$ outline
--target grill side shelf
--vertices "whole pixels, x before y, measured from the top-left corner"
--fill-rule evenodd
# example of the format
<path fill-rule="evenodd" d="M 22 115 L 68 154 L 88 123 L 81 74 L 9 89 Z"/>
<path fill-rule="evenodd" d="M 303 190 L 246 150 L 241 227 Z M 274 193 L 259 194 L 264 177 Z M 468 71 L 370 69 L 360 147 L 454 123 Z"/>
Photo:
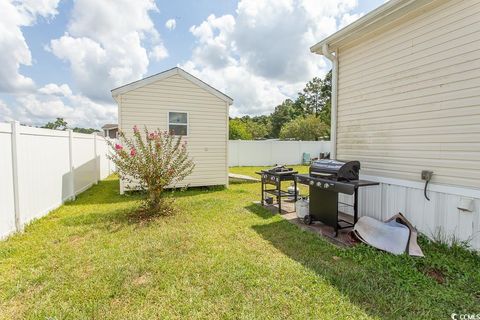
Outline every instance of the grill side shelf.
<path fill-rule="evenodd" d="M 264 192 L 278 197 L 293 197 L 294 195 L 293 193 L 289 193 L 285 191 L 281 190 L 273 189 L 266 189 L 268 190 L 264 190 Z"/>

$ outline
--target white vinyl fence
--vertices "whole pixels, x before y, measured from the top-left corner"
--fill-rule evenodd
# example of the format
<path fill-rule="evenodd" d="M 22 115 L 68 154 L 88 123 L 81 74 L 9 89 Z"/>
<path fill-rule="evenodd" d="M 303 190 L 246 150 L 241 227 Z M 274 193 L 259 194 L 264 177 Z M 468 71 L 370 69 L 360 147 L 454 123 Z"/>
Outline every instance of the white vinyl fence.
<path fill-rule="evenodd" d="M 41 217 L 67 200 L 72 199 L 78 194 L 107 176 L 113 171 L 113 164 L 107 159 L 108 147 L 106 139 L 95 134 L 84 134 L 22 126 L 17 122 L 10 123 L 0 123 L 0 239 L 16 231 L 21 230 L 26 223 Z"/>
<path fill-rule="evenodd" d="M 303 153 L 309 153 L 312 158 L 318 158 L 321 153 L 326 153 L 330 152 L 330 141 L 289 141 L 267 140 L 260 141 L 240 140 L 230 140 L 228 154 L 229 166 L 266 166 L 278 164 L 302 164 Z"/>

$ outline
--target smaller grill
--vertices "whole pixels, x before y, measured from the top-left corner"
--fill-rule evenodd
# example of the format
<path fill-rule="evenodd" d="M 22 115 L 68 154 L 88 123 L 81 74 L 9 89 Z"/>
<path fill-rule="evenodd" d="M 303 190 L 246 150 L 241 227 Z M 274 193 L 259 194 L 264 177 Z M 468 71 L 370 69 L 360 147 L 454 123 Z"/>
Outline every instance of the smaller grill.
<path fill-rule="evenodd" d="M 281 185 L 282 181 L 292 181 L 294 184 L 294 190 L 293 197 L 295 202 L 297 199 L 297 192 L 296 181 L 294 175 L 299 172 L 293 170 L 293 168 L 289 168 L 285 166 L 276 166 L 266 170 L 262 170 L 256 173 L 261 176 L 261 181 L 262 195 L 261 202 L 263 206 L 266 201 L 265 195 L 270 195 L 275 197 L 277 201 L 279 214 L 281 211 L 281 198 L 285 197 L 290 198 L 292 197 L 292 194 L 287 191 L 283 190 Z M 271 186 L 269 189 L 268 185 L 273 185 L 273 189 Z"/>
<path fill-rule="evenodd" d="M 343 161 L 326 159 L 322 159 L 313 162 L 310 167 L 309 172 L 312 177 L 324 178 L 339 181 L 350 181 L 359 179 L 360 163 L 359 161 L 349 161 L 347 162 Z"/>
<path fill-rule="evenodd" d="M 266 170 L 262 170 L 263 172 L 274 173 L 288 173 L 293 172 L 293 168 L 289 168 L 284 165 L 277 165 L 271 168 Z"/>

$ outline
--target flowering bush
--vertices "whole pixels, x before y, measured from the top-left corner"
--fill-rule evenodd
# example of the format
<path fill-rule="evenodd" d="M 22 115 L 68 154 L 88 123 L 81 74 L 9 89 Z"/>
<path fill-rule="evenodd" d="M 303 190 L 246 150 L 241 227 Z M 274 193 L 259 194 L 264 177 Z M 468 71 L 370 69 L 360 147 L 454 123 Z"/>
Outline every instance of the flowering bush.
<path fill-rule="evenodd" d="M 163 196 L 164 189 L 168 186 L 174 187 L 176 183 L 181 181 L 193 171 L 194 167 L 193 161 L 189 158 L 186 146 L 186 141 L 182 141 L 181 137 L 176 137 L 166 132 L 162 132 L 159 130 L 151 132 L 145 127 L 143 135 L 135 125 L 134 130 L 133 138 L 127 138 L 123 132 L 119 133 L 121 144 L 108 141 L 113 151 L 109 158 L 115 163 L 118 172 L 122 179 L 130 184 L 138 184 L 142 190 L 146 190 L 148 196 L 144 201 L 144 210 L 149 214 L 164 214 L 172 210 L 171 202 L 167 201 Z"/>

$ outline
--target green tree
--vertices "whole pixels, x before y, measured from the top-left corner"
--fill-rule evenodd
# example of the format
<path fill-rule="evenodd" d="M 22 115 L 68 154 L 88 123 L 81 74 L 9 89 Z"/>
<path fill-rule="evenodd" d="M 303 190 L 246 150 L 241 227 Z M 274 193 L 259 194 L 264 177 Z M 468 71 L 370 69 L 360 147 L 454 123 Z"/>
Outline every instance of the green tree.
<path fill-rule="evenodd" d="M 243 120 L 239 119 L 230 119 L 229 124 L 229 139 L 232 140 L 250 140 L 253 138 L 251 134 L 248 130 L 247 126 Z"/>
<path fill-rule="evenodd" d="M 308 82 L 303 90 L 299 95 L 299 99 L 301 99 L 304 101 L 305 107 L 304 109 L 306 114 L 314 114 L 318 116 L 325 105 L 325 101 L 324 101 L 322 93 L 323 83 L 322 79 L 318 78 L 319 77 L 315 77 Z"/>
<path fill-rule="evenodd" d="M 328 130 L 325 133 L 328 138 L 330 136 L 331 114 L 331 98 L 332 76 L 332 72 L 329 71 L 323 80 L 319 78 L 314 78 L 308 82 L 303 90 L 299 95 L 295 103 L 299 105 L 302 103 L 304 104 L 303 111 L 304 111 L 303 116 L 307 114 L 313 114 L 320 118 L 321 122 L 327 125 Z"/>
<path fill-rule="evenodd" d="M 250 134 L 253 139 L 262 139 L 268 136 L 269 132 L 267 126 L 261 124 L 261 123 L 251 120 L 250 120 L 246 122 L 246 124 L 248 133 Z"/>
<path fill-rule="evenodd" d="M 53 122 L 49 122 L 43 126 L 41 127 L 43 128 L 66 131 L 68 123 L 62 118 L 55 118 L 57 119 Z"/>
<path fill-rule="evenodd" d="M 83 133 L 87 134 L 91 134 L 95 132 L 100 132 L 99 130 L 91 128 L 86 128 L 76 127 L 71 130 L 74 132 Z"/>
<path fill-rule="evenodd" d="M 305 116 L 310 113 L 308 110 L 308 108 L 305 100 L 305 96 L 301 95 L 299 95 L 295 101 L 292 106 L 293 110 L 293 118 L 295 118 L 301 116 Z"/>
<path fill-rule="evenodd" d="M 331 118 L 331 101 L 332 79 L 332 71 L 330 70 L 325 77 L 323 81 L 323 85 L 321 89 L 321 98 L 324 102 L 324 106 L 320 112 L 319 117 L 323 123 L 327 125 L 328 130 L 326 134 L 327 138 L 330 138 Z"/>
<path fill-rule="evenodd" d="M 286 99 L 283 103 L 277 106 L 274 111 L 271 115 L 271 119 L 272 129 L 271 136 L 274 138 L 278 138 L 283 125 L 289 122 L 295 118 L 295 111 L 293 107 L 294 103 L 291 99 Z"/>
<path fill-rule="evenodd" d="M 271 137 L 271 132 L 272 128 L 271 119 L 270 115 L 261 115 L 259 116 L 251 117 L 250 119 L 253 124 L 253 127 L 249 128 L 249 130 L 252 134 L 255 139 L 258 139 Z"/>
<path fill-rule="evenodd" d="M 323 81 L 323 84 L 321 90 L 321 99 L 324 101 L 329 101 L 331 100 L 332 80 L 332 70 L 330 70 L 326 75 Z"/>
<path fill-rule="evenodd" d="M 279 135 L 281 139 L 289 139 L 311 141 L 315 141 L 320 140 L 324 138 L 328 131 L 328 126 L 319 119 L 319 118 L 312 114 L 305 117 L 299 117 L 283 126 Z"/>

